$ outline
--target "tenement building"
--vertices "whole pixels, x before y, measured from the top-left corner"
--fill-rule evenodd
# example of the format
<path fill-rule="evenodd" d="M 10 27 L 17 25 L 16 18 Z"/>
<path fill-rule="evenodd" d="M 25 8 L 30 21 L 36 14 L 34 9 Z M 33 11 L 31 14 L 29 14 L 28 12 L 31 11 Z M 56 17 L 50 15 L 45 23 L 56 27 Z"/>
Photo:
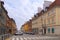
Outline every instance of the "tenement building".
<path fill-rule="evenodd" d="M 33 31 L 37 33 L 42 32 L 39 34 L 43 33 L 41 34 L 48 35 L 60 35 L 60 31 L 59 33 L 60 29 L 60 17 L 59 19 L 60 15 L 60 0 L 55 0 L 54 2 L 49 5 L 51 6 L 46 7 L 44 11 L 43 9 L 40 13 L 37 14 L 40 16 L 37 17 L 36 15 L 33 19 L 32 17 L 32 27 Z M 41 27 L 41 31 L 40 29 Z M 40 23 L 40 21 L 41 21 L 41 22 Z M 41 26 L 40 27 L 40 25 L 41 25 Z"/>
<path fill-rule="evenodd" d="M 26 22 L 22 25 L 21 30 L 21 31 L 25 33 L 29 33 L 32 32 L 32 20 L 30 20 Z"/>
<path fill-rule="evenodd" d="M 47 10 L 43 11 L 42 19 L 43 21 L 43 25 L 42 23 L 43 27 L 42 25 L 43 29 L 43 33 L 47 35 L 60 35 L 60 31 L 59 33 L 60 27 L 60 23 L 59 19 L 60 21 L 59 15 L 60 17 L 60 0 L 55 0 L 50 6 L 45 8 Z"/>
<path fill-rule="evenodd" d="M 42 19 L 41 21 L 42 17 L 40 16 L 41 14 L 42 13 L 38 13 L 35 15 L 34 16 L 32 19 L 32 31 L 36 34 L 42 34 Z"/>
<path fill-rule="evenodd" d="M 13 18 L 9 18 L 8 14 L 7 16 L 7 23 L 6 21 L 7 25 L 8 30 L 7 28 L 8 31 L 7 32 L 11 34 L 17 33 L 16 32 L 17 30 L 15 20 L 14 22 Z"/>
<path fill-rule="evenodd" d="M 59 19 L 60 21 L 59 15 L 60 17 L 60 0 L 55 0 L 50 6 L 45 8 L 45 11 L 43 10 L 42 14 L 43 12 L 42 17 L 42 22 L 43 34 L 50 35 L 60 35 L 60 31 L 59 33 L 60 27 L 60 23 Z"/>
<path fill-rule="evenodd" d="M 3 4 L 4 6 L 4 2 L 2 1 L 0 1 L 0 34 L 3 35 L 1 34 L 6 34 L 7 32 L 7 31 L 6 28 L 7 30 L 6 23 L 6 18 L 7 12 L 4 7 Z"/>
<path fill-rule="evenodd" d="M 11 33 L 12 34 L 11 32 L 13 31 L 11 31 L 13 27 L 13 30 L 16 30 L 16 25 L 15 21 L 11 19 L 8 15 L 8 13 L 6 9 L 4 7 L 4 2 L 2 1 L 0 1 L 0 35 Z M 12 32 L 15 33 L 15 31 Z"/>
<path fill-rule="evenodd" d="M 11 26 L 11 34 L 15 34 L 17 31 L 15 20 L 12 18 L 10 18 Z"/>

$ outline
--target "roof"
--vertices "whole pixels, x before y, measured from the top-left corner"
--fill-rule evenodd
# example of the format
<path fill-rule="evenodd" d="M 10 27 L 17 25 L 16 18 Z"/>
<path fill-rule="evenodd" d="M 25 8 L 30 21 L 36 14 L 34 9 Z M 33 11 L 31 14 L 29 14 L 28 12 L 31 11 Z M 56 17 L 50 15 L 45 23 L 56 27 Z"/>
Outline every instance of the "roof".
<path fill-rule="evenodd" d="M 4 2 L 2 1 L 0 1 L 2 9 L 6 12 L 6 15 L 8 13 L 6 9 L 5 9 L 3 5 L 4 5 Z"/>
<path fill-rule="evenodd" d="M 49 6 L 48 10 L 52 9 L 54 6 L 60 6 L 60 0 L 56 0 Z"/>
<path fill-rule="evenodd" d="M 60 6 L 60 0 L 56 0 L 48 7 L 46 12 L 53 8 L 55 6 Z M 41 11 L 41 12 L 37 14 L 38 16 L 39 17 L 44 14 L 44 10 Z M 37 17 L 33 17 L 32 20 L 35 20 L 36 18 Z M 43 13 L 42 14 L 42 12 L 43 12 Z"/>
<path fill-rule="evenodd" d="M 1 1 L 0 0 L 1 4 L 5 4 L 3 3 L 5 2 Z"/>
<path fill-rule="evenodd" d="M 46 7 L 47 9 L 46 13 L 47 12 L 55 6 L 60 6 L 60 0 L 56 0 L 48 7 Z M 42 10 L 38 15 L 40 16 L 44 14 L 44 10 Z M 43 12 L 43 13 L 42 14 L 42 12 Z"/>

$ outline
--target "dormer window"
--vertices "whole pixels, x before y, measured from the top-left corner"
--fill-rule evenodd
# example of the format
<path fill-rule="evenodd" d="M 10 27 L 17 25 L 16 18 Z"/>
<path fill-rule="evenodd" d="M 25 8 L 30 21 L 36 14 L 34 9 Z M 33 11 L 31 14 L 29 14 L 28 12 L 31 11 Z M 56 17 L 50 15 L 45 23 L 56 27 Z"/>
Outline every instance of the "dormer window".
<path fill-rule="evenodd" d="M 46 6 L 45 11 L 47 11 L 49 7 L 47 7 Z"/>
<path fill-rule="evenodd" d="M 35 16 L 38 17 L 38 15 Z"/>
<path fill-rule="evenodd" d="M 47 9 L 44 10 L 47 11 Z"/>
<path fill-rule="evenodd" d="M 4 4 L 3 0 L 2 2 L 1 0 L 1 4 Z"/>
<path fill-rule="evenodd" d="M 42 13 L 44 13 L 44 10 L 42 10 Z"/>
<path fill-rule="evenodd" d="M 36 15 L 33 16 L 36 17 Z"/>

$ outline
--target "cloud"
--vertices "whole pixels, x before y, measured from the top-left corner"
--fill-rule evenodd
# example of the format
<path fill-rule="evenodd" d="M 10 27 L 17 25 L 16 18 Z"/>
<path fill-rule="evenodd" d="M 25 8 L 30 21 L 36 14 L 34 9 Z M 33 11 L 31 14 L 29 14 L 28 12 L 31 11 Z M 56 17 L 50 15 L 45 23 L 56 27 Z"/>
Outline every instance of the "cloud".
<path fill-rule="evenodd" d="M 52 2 L 56 0 L 43 0 L 46 1 L 52 1 Z"/>
<path fill-rule="evenodd" d="M 21 26 L 23 24 L 30 19 L 33 15 L 37 13 L 38 6 L 39 7 L 41 7 L 42 9 L 43 0 L 33 0 L 35 1 L 31 0 L 17 0 L 19 1 L 15 0 L 4 0 L 5 4 L 6 5 L 4 5 L 8 12 L 8 15 L 16 21 L 17 26 L 18 30 Z"/>

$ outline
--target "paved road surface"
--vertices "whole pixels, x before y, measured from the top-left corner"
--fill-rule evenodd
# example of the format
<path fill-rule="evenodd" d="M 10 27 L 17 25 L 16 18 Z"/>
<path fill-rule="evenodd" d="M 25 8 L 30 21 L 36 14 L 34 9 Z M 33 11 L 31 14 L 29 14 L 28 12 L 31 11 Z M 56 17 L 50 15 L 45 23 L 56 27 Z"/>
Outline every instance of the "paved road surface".
<path fill-rule="evenodd" d="M 34 35 L 31 35 L 27 36 L 13 36 L 8 39 L 11 40 L 60 40 L 60 38 L 58 37 L 46 36 L 38 36 Z"/>

